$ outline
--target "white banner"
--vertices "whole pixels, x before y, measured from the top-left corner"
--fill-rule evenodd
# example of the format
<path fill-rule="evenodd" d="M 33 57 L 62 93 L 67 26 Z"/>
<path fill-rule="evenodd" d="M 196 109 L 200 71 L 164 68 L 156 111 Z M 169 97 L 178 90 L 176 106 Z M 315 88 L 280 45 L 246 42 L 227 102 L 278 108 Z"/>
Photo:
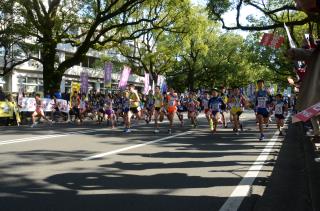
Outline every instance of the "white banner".
<path fill-rule="evenodd" d="M 22 112 L 34 112 L 36 109 L 36 103 L 35 98 L 23 98 L 20 110 Z M 44 98 L 40 100 L 42 101 L 42 107 L 45 112 L 51 112 L 53 108 L 54 102 L 52 99 Z M 69 106 L 67 101 L 66 100 L 58 99 L 56 101 L 58 105 L 60 111 L 65 113 L 69 113 Z"/>

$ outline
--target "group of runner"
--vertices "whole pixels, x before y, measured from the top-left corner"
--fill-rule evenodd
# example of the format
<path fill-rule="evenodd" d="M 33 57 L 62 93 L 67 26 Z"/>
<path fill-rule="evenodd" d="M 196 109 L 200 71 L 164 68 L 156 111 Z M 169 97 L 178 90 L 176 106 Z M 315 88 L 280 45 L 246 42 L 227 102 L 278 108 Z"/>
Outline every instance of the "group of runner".
<path fill-rule="evenodd" d="M 133 84 L 129 85 L 127 89 L 114 95 L 109 94 L 105 95 L 97 95 L 93 96 L 79 95 L 75 92 L 72 96 L 70 101 L 71 109 L 70 113 L 76 122 L 78 118 L 81 123 L 86 116 L 97 119 L 97 123 L 100 124 L 106 119 L 113 129 L 119 123 L 119 119 L 122 118 L 125 127 L 124 132 L 131 133 L 132 121 L 138 121 L 144 119 L 148 124 L 154 119 L 154 133 L 159 133 L 159 122 L 162 122 L 166 116 L 169 122 L 168 133 L 172 134 L 173 125 L 175 116 L 179 117 L 178 118 L 182 127 L 184 124 L 184 114 L 187 113 L 187 117 L 190 121 L 193 127 L 198 127 L 198 115 L 203 110 L 211 132 L 216 133 L 219 122 L 226 128 L 228 127 L 227 114 L 230 113 L 230 122 L 232 122 L 233 131 L 237 134 L 244 129 L 240 121 L 240 117 L 245 108 L 253 108 L 256 115 L 256 120 L 259 127 L 260 135 L 260 140 L 264 140 L 264 126 L 268 127 L 270 117 L 272 113 L 275 113 L 276 122 L 280 135 L 283 135 L 282 130 L 284 123 L 284 119 L 288 109 L 287 103 L 283 98 L 281 94 L 277 94 L 274 99 L 264 87 L 264 81 L 260 79 L 257 83 L 257 89 L 255 93 L 254 98 L 250 100 L 241 93 L 237 86 L 227 92 L 223 87 L 221 90 L 215 89 L 205 92 L 200 95 L 192 91 L 187 94 L 176 94 L 173 88 L 169 88 L 168 92 L 162 93 L 159 86 L 155 87 L 155 90 L 150 92 L 144 96 L 138 93 Z M 40 96 L 36 95 L 37 108 L 32 117 L 34 127 L 36 116 L 42 117 L 49 121 L 45 116 L 41 106 Z M 54 112 L 58 111 L 58 105 L 54 103 Z"/>

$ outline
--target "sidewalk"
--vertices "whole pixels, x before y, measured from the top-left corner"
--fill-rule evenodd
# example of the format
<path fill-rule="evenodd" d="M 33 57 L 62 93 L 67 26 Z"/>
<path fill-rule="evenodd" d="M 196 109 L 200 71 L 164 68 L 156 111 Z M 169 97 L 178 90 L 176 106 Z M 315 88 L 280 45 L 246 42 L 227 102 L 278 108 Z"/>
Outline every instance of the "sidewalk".
<path fill-rule="evenodd" d="M 299 124 L 291 124 L 287 132 L 287 135 L 282 146 L 269 183 L 263 195 L 256 203 L 254 210 L 259 211 L 306 211 L 311 210 L 316 211 L 320 211 L 320 163 L 314 162 L 315 154 L 313 147 L 308 137 L 305 136 L 302 124 L 298 123 Z"/>

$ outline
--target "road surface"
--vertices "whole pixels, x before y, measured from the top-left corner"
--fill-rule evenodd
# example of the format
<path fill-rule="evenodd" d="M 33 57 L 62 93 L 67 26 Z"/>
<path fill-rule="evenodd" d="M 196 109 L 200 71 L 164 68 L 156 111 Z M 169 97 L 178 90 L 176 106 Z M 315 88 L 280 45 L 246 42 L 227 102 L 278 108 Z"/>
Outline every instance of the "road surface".
<path fill-rule="evenodd" d="M 112 130 L 104 126 L 97 126 L 90 124 L 86 126 L 78 126 L 63 124 L 50 126 L 43 124 L 35 128 L 25 127 L 0 127 L 0 210 L 140 210 L 193 210 L 197 211 L 206 210 L 253 210 L 254 205 L 262 194 L 271 174 L 276 157 L 281 146 L 282 137 L 278 139 L 274 123 L 270 125 L 266 132 L 266 140 L 261 143 L 258 139 L 259 135 L 253 112 L 246 112 L 243 116 L 245 131 L 237 136 L 230 128 L 224 129 L 218 127 L 218 133 L 214 135 L 210 133 L 205 119 L 201 117 L 199 128 L 193 129 L 188 124 L 182 129 L 177 122 L 172 135 L 168 135 L 166 129 L 168 123 L 161 123 L 161 133 L 154 135 L 153 130 L 153 125 L 138 124 L 130 134 L 124 134 L 121 128 Z"/>

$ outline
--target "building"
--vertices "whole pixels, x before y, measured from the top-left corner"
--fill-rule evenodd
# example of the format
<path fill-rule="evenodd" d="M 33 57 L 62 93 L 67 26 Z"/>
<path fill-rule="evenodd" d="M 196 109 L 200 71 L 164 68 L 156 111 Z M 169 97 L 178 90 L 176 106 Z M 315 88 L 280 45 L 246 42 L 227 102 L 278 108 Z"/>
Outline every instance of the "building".
<path fill-rule="evenodd" d="M 26 93 L 39 92 L 43 92 L 43 84 L 42 65 L 34 60 L 30 60 L 30 61 L 18 66 L 10 73 L 4 77 L 0 77 L 0 84 L 6 92 L 17 93 L 20 87 L 22 87 Z M 84 71 L 88 72 L 89 78 L 89 90 L 94 89 L 98 91 L 104 91 L 104 72 L 102 67 L 96 68 L 95 64 L 100 60 L 101 56 L 106 54 L 115 56 L 120 58 L 120 56 L 111 51 L 105 52 L 101 52 L 90 50 L 87 54 L 86 58 L 78 65 L 74 66 L 66 71 L 64 75 L 63 79 L 61 83 L 61 92 L 66 93 L 70 91 L 72 82 L 80 82 L 80 73 Z M 72 56 L 76 49 L 68 44 L 59 44 L 57 48 L 58 50 L 58 54 L 59 62 L 63 61 L 67 58 Z M 144 78 L 136 75 L 130 75 L 128 83 L 132 83 L 139 87 L 143 87 L 144 83 Z M 112 88 L 113 90 L 117 89 L 118 82 L 120 78 L 121 71 L 117 73 L 112 73 Z M 1 60 L 1 49 L 0 52 L 0 68 L 3 63 Z"/>

